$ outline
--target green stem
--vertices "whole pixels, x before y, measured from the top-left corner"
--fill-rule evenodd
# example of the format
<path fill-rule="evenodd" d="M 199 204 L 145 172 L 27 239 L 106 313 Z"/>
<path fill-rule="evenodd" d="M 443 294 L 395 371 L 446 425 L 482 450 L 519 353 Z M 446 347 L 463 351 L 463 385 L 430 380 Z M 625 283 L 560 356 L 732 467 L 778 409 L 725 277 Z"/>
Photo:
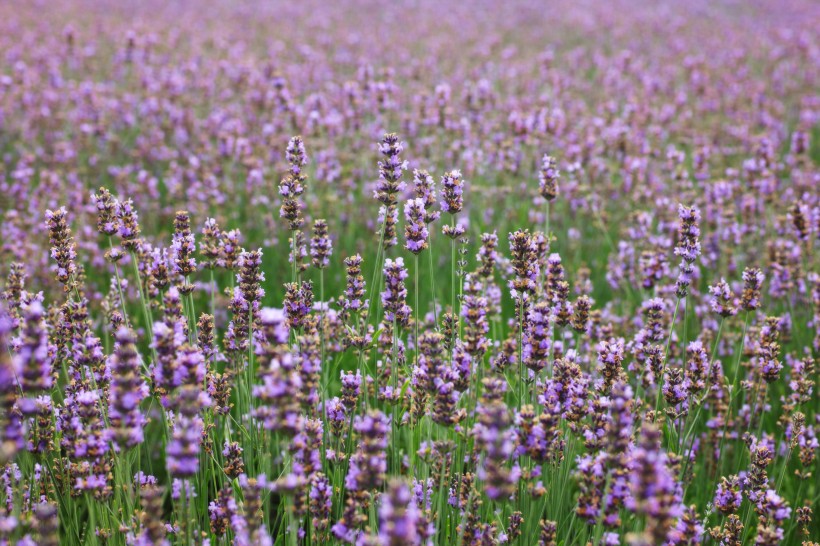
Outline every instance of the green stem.
<path fill-rule="evenodd" d="M 669 332 L 665 349 L 663 362 L 661 371 L 659 375 L 656 379 L 657 387 L 657 391 L 655 407 L 656 421 L 657 423 L 657 413 L 660 409 L 663 384 L 665 371 L 667 366 L 667 360 L 675 323 L 681 300 L 681 298 L 677 298 L 675 308 L 671 322 Z"/>

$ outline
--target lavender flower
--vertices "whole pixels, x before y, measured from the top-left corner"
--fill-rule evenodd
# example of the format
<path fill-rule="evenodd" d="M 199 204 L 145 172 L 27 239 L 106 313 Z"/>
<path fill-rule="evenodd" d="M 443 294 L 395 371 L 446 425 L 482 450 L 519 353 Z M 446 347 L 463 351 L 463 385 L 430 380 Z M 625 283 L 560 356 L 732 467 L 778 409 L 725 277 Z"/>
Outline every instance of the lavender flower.
<path fill-rule="evenodd" d="M 383 271 L 385 280 L 385 289 L 381 295 L 385 322 L 389 323 L 396 321 L 399 325 L 406 326 L 412 313 L 411 309 L 406 303 L 407 291 L 405 287 L 404 281 L 409 274 L 404 266 L 403 258 L 399 257 L 394 260 L 388 258 L 385 262 Z"/>
<path fill-rule="evenodd" d="M 439 219 L 440 215 L 440 211 L 435 211 L 431 209 L 436 204 L 436 195 L 435 182 L 432 176 L 425 170 L 416 170 L 413 172 L 414 182 L 414 192 L 416 199 L 421 199 L 423 203 L 424 213 L 423 223 L 429 224 Z"/>
<path fill-rule="evenodd" d="M 260 303 L 265 294 L 264 290 L 261 286 L 265 279 L 264 274 L 261 270 L 262 260 L 262 250 L 244 251 L 240 254 L 238 263 L 240 270 L 238 277 L 240 293 L 243 301 L 243 308 L 247 315 L 247 324 L 253 326 L 257 316 Z"/>
<path fill-rule="evenodd" d="M 629 463 L 629 486 L 631 494 L 626 501 L 627 508 L 646 517 L 647 521 L 643 536 L 646 544 L 665 544 L 669 538 L 676 518 L 683 514 L 674 472 L 670 467 L 669 456 L 660 448 L 660 433 L 656 426 L 646 422 L 641 429 L 638 445 L 632 450 Z"/>
<path fill-rule="evenodd" d="M 98 215 L 97 228 L 99 232 L 110 237 L 117 233 L 118 227 L 118 220 L 116 214 L 116 201 L 111 194 L 106 188 L 101 187 L 98 193 L 91 196 L 93 202 L 97 210 Z"/>
<path fill-rule="evenodd" d="M 379 222 L 383 227 L 381 232 L 382 242 L 385 249 L 396 245 L 396 226 L 398 218 L 397 201 L 397 193 L 404 190 L 404 184 L 401 180 L 402 172 L 407 169 L 407 162 L 401 159 L 400 155 L 403 150 L 403 145 L 396 134 L 392 133 L 385 135 L 378 149 L 385 158 L 379 162 L 379 178 L 374 195 L 377 200 L 382 203 L 379 212 Z"/>
<path fill-rule="evenodd" d="M 416 544 L 420 544 L 420 538 L 418 534 L 418 525 L 420 517 L 420 513 L 410 489 L 404 482 L 394 481 L 388 487 L 387 493 L 382 497 L 382 503 L 379 509 L 379 543 L 385 546 L 402 546 Z"/>
<path fill-rule="evenodd" d="M 219 263 L 221 252 L 220 246 L 222 233 L 217 222 L 214 218 L 207 218 L 203 226 L 201 232 L 202 238 L 200 244 L 200 253 L 204 259 L 201 263 L 204 268 L 211 270 L 215 269 Z"/>
<path fill-rule="evenodd" d="M 462 211 L 463 207 L 463 201 L 464 183 L 460 170 L 452 170 L 444 175 L 441 180 L 442 190 L 442 199 L 440 206 L 442 211 L 454 215 Z"/>
<path fill-rule="evenodd" d="M 695 206 L 689 207 L 679 204 L 678 208 L 680 223 L 678 234 L 678 243 L 675 249 L 675 254 L 681 258 L 680 272 L 676 284 L 676 293 L 678 298 L 682 298 L 687 295 L 694 273 L 694 263 L 701 254 L 701 247 L 699 239 L 700 233 L 699 222 L 701 217 L 699 209 Z"/>
<path fill-rule="evenodd" d="M 138 221 L 138 215 L 134 207 L 131 199 L 117 202 L 116 213 L 119 226 L 119 233 L 123 248 L 132 253 L 138 251 L 141 243 L 140 235 L 141 231 Z"/>
<path fill-rule="evenodd" d="M 519 308 L 523 309 L 527 305 L 530 295 L 536 291 L 536 280 L 538 276 L 538 269 L 536 257 L 536 246 L 533 238 L 528 231 L 517 231 L 509 235 L 511 259 L 511 265 L 515 274 L 515 279 L 508 282 L 512 298 L 517 301 Z"/>
<path fill-rule="evenodd" d="M 321 473 L 317 473 L 314 477 L 311 485 L 309 506 L 312 523 L 315 531 L 319 540 L 326 539 L 331 513 L 333 492 L 332 487 L 327 477 Z"/>
<path fill-rule="evenodd" d="M 145 418 L 139 406 L 141 401 L 147 397 L 148 390 L 140 374 L 139 357 L 135 344 L 135 336 L 129 329 L 122 327 L 116 334 L 116 350 L 109 363 L 112 373 L 111 390 L 109 396 L 109 407 L 108 414 L 114 440 L 120 448 L 134 447 L 143 441 L 143 429 L 145 422 Z"/>
<path fill-rule="evenodd" d="M 0 445 L 0 463 L 4 464 L 10 461 L 19 450 L 23 448 L 24 443 L 23 434 L 23 426 L 19 414 L 14 409 L 17 387 L 17 378 L 21 371 L 18 359 L 14 358 L 11 353 L 11 337 L 13 321 L 6 312 L 3 305 L 0 305 L 0 409 L 0 432 L 4 441 Z"/>
<path fill-rule="evenodd" d="M 464 319 L 464 328 L 463 339 L 465 350 L 473 357 L 481 358 L 486 352 L 489 346 L 489 340 L 485 337 L 489 330 L 489 325 L 487 321 L 487 311 L 488 305 L 487 298 L 481 295 L 481 283 L 469 274 L 464 277 L 464 295 L 462 303 L 461 314 Z"/>
<path fill-rule="evenodd" d="M 398 192 L 404 190 L 404 185 L 401 181 L 402 172 L 407 169 L 407 162 L 401 159 L 400 155 L 403 150 L 404 144 L 399 141 L 398 135 L 391 133 L 385 135 L 379 146 L 379 151 L 385 158 L 378 163 L 379 169 L 379 179 L 373 196 L 387 207 L 395 207 Z"/>
<path fill-rule="evenodd" d="M 746 268 L 743 272 L 742 276 L 744 283 L 744 289 L 741 298 L 741 305 L 744 310 L 749 311 L 753 311 L 759 308 L 761 304 L 761 290 L 762 284 L 765 278 L 761 270 L 757 268 Z"/>
<path fill-rule="evenodd" d="M 46 227 L 49 232 L 49 238 L 51 246 L 51 256 L 57 264 L 57 279 L 63 286 L 66 292 L 73 290 L 76 286 L 77 267 L 75 263 L 76 255 L 76 247 L 67 218 L 65 206 L 55 211 L 47 210 L 46 215 Z"/>
<path fill-rule="evenodd" d="M 404 207 L 405 221 L 405 236 L 406 242 L 405 247 L 414 254 L 418 254 L 428 247 L 428 241 L 429 234 L 425 220 L 425 203 L 421 198 L 407 200 Z"/>
<path fill-rule="evenodd" d="M 541 169 L 539 173 L 539 190 L 542 197 L 550 202 L 558 196 L 558 180 L 560 176 L 560 172 L 557 167 L 557 162 L 555 158 L 545 154 L 542 159 Z"/>
<path fill-rule="evenodd" d="M 740 481 L 737 475 L 733 475 L 728 478 L 722 477 L 715 494 L 714 503 L 715 507 L 722 513 L 727 515 L 735 513 L 740 507 L 742 501 L 742 497 L 739 490 L 740 486 Z"/>
<path fill-rule="evenodd" d="M 45 311 L 40 301 L 35 300 L 30 303 L 22 306 L 22 330 L 16 344 L 13 367 L 17 370 L 19 387 L 25 397 L 17 403 L 23 415 L 27 415 L 35 410 L 34 400 L 37 396 L 50 389 L 53 385 L 52 368 L 54 353 L 54 347 L 49 344 L 48 335 L 44 318 Z"/>
<path fill-rule="evenodd" d="M 360 416 L 355 419 L 353 427 L 359 437 L 359 443 L 355 453 L 351 457 L 349 470 L 345 479 L 345 487 L 351 491 L 368 491 L 380 488 L 384 481 L 387 470 L 387 459 L 386 452 L 390 422 L 384 414 L 376 410 L 372 410 L 364 416 Z"/>
<path fill-rule="evenodd" d="M 313 306 L 313 284 L 309 281 L 304 281 L 300 283 L 285 283 L 286 292 L 284 306 L 290 328 L 295 330 L 304 327 L 306 320 Z"/>
<path fill-rule="evenodd" d="M 484 233 L 481 237 L 482 245 L 477 256 L 481 263 L 478 272 L 479 277 L 484 280 L 493 278 L 495 267 L 499 257 L 496 250 L 498 243 L 498 236 L 494 233 Z"/>
<path fill-rule="evenodd" d="M 709 287 L 709 291 L 712 296 L 710 303 L 712 311 L 722 317 L 730 317 L 737 314 L 737 309 L 734 296 L 725 279 L 721 279 L 718 283 Z"/>
<path fill-rule="evenodd" d="M 328 233 L 328 228 L 326 220 L 318 219 L 314 221 L 313 231 L 313 235 L 311 239 L 310 252 L 313 266 L 320 270 L 328 267 L 330 260 L 330 256 L 332 252 L 332 243 Z"/>
<path fill-rule="evenodd" d="M 545 368 L 550 358 L 551 343 L 550 314 L 549 306 L 544 302 L 539 302 L 528 311 L 523 334 L 525 342 L 523 350 L 523 360 L 526 366 L 536 374 Z"/>
<path fill-rule="evenodd" d="M 485 393 L 477 410 L 478 414 L 472 433 L 475 439 L 476 449 L 483 451 L 483 463 L 479 468 L 477 475 L 484 483 L 486 495 L 493 500 L 507 499 L 512 493 L 519 478 L 520 470 L 516 468 L 511 469 L 507 466 L 514 450 L 514 432 L 511 427 L 511 420 L 508 409 L 501 399 L 504 389 L 504 384 L 496 378 L 484 378 Z"/>
<path fill-rule="evenodd" d="M 303 225 L 304 221 L 301 212 L 303 206 L 298 198 L 304 193 L 307 177 L 302 171 L 307 162 L 307 158 L 303 141 L 300 136 L 295 136 L 290 139 L 286 151 L 286 158 L 289 164 L 288 174 L 282 179 L 279 185 L 279 193 L 282 198 L 282 204 L 280 208 L 280 217 L 287 221 L 290 231 L 296 231 Z"/>

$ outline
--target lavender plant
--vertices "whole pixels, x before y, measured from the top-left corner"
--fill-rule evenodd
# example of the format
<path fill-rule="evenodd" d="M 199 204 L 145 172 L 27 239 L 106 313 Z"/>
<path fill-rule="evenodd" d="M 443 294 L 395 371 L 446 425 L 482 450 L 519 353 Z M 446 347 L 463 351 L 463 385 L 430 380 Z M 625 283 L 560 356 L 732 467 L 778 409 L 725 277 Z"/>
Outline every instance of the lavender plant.
<path fill-rule="evenodd" d="M 818 544 L 820 400 L 816 374 L 820 337 L 820 229 L 817 6 L 810 2 L 761 0 L 737 9 L 713 3 L 558 2 L 546 9 L 528 0 L 481 5 L 467 2 L 320 3 L 143 2 L 137 5 L 55 0 L 46 6 L 16 1 L 0 5 L 0 337 L 0 544 L 186 545 L 569 545 Z"/>

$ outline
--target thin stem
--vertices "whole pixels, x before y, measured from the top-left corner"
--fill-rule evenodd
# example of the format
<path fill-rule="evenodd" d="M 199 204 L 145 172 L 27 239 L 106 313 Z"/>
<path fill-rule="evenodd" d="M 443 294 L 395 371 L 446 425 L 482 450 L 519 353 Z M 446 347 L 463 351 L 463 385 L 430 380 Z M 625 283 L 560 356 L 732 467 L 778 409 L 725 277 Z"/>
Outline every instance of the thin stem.
<path fill-rule="evenodd" d="M 117 285 L 117 289 L 119 296 L 123 318 L 127 327 L 130 329 L 130 323 L 128 318 L 128 314 L 126 310 L 125 301 L 122 289 L 122 285 L 119 270 L 118 264 L 115 260 L 113 263 L 115 272 L 115 276 Z M 109 247 L 113 253 L 114 248 L 112 239 L 109 235 L 108 239 L 109 243 Z"/>
<path fill-rule="evenodd" d="M 435 286 L 435 274 L 433 258 L 433 249 L 432 238 L 433 234 L 430 230 L 429 240 L 430 238 L 429 253 L 428 252 L 429 260 L 429 265 L 431 285 L 431 292 L 433 300 L 433 309 L 434 323 L 438 329 L 437 306 L 437 302 Z"/>
<path fill-rule="evenodd" d="M 658 392 L 656 396 L 655 413 L 659 412 L 661 401 L 661 396 L 663 388 L 664 375 L 667 365 L 668 354 L 675 323 L 681 300 L 681 298 L 677 298 L 675 308 L 671 322 L 663 359 L 662 368 L 658 378 L 656 378 Z"/>

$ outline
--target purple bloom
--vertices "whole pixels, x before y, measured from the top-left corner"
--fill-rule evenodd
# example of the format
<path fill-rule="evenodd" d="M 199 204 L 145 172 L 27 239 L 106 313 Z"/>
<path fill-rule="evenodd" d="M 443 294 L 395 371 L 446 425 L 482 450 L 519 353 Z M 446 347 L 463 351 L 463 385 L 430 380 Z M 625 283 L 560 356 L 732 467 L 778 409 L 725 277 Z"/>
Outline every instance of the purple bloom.
<path fill-rule="evenodd" d="M 406 242 L 405 247 L 414 254 L 418 254 L 422 251 L 427 248 L 429 234 L 425 220 L 425 214 L 424 201 L 420 198 L 408 200 L 404 206 L 405 222 L 405 236 Z"/>
<path fill-rule="evenodd" d="M 674 250 L 675 254 L 681 258 L 680 272 L 676 284 L 676 294 L 679 299 L 686 296 L 695 271 L 693 265 L 701 253 L 701 245 L 699 240 L 700 232 L 699 223 L 701 218 L 699 209 L 695 206 L 689 207 L 679 204 L 678 208 L 680 223 L 678 234 L 678 243 Z"/>
<path fill-rule="evenodd" d="M 709 291 L 712 296 L 710 302 L 710 306 L 713 312 L 723 317 L 730 317 L 737 314 L 736 300 L 727 282 L 722 278 L 718 283 L 709 287 Z"/>
<path fill-rule="evenodd" d="M 715 507 L 723 514 L 732 514 L 738 511 L 742 501 L 742 497 L 739 488 L 739 480 L 738 476 L 734 475 L 728 478 L 722 477 L 715 494 L 714 503 Z"/>
<path fill-rule="evenodd" d="M 432 176 L 426 170 L 416 170 L 413 172 L 414 180 L 414 189 L 415 197 L 423 201 L 424 214 L 423 223 L 429 224 L 439 219 L 440 215 L 440 211 L 431 210 L 436 202 L 436 195 L 435 182 Z"/>
<path fill-rule="evenodd" d="M 403 482 L 396 481 L 390 484 L 386 494 L 382 496 L 382 502 L 379 508 L 379 542 L 385 546 L 398 546 L 417 545 L 421 543 L 418 534 L 418 527 L 420 516 L 420 512 L 410 488 Z"/>
<path fill-rule="evenodd" d="M 394 260 L 389 258 L 385 260 L 384 269 L 385 290 L 381 294 L 385 322 L 389 323 L 394 321 L 403 326 L 407 324 L 412 312 L 411 308 L 406 303 L 407 292 L 404 281 L 409 276 L 404 264 L 403 258 L 399 257 Z"/>
<path fill-rule="evenodd" d="M 542 197 L 550 202 L 558 196 L 558 180 L 560 176 L 560 172 L 557 167 L 557 162 L 555 158 L 545 154 L 542 159 L 542 163 L 539 175 L 539 190 Z"/>
<path fill-rule="evenodd" d="M 328 234 L 328 226 L 326 220 L 318 219 L 314 223 L 310 247 L 310 253 L 314 267 L 318 269 L 326 268 L 330 262 L 330 256 L 332 252 L 332 242 Z"/>
<path fill-rule="evenodd" d="M 109 365 L 112 373 L 111 390 L 109 396 L 109 419 L 114 440 L 121 447 L 133 447 L 143 441 L 143 429 L 145 422 L 145 418 L 139 406 L 141 401 L 147 397 L 148 391 L 140 373 L 139 357 L 135 344 L 135 337 L 129 329 L 122 327 L 116 334 L 116 344 L 115 353 L 110 359 Z"/>
<path fill-rule="evenodd" d="M 384 414 L 377 410 L 372 410 L 364 416 L 355 417 L 353 428 L 359 436 L 359 441 L 356 451 L 351 457 L 349 469 L 345 479 L 345 487 L 351 491 L 370 491 L 381 487 L 385 478 L 387 470 L 387 457 L 386 450 L 388 443 L 388 433 L 390 429 L 390 421 Z"/>
<path fill-rule="evenodd" d="M 444 175 L 441 180 L 442 190 L 442 200 L 440 203 L 441 211 L 455 215 L 463 210 L 463 204 L 464 182 L 460 170 L 452 170 Z"/>

